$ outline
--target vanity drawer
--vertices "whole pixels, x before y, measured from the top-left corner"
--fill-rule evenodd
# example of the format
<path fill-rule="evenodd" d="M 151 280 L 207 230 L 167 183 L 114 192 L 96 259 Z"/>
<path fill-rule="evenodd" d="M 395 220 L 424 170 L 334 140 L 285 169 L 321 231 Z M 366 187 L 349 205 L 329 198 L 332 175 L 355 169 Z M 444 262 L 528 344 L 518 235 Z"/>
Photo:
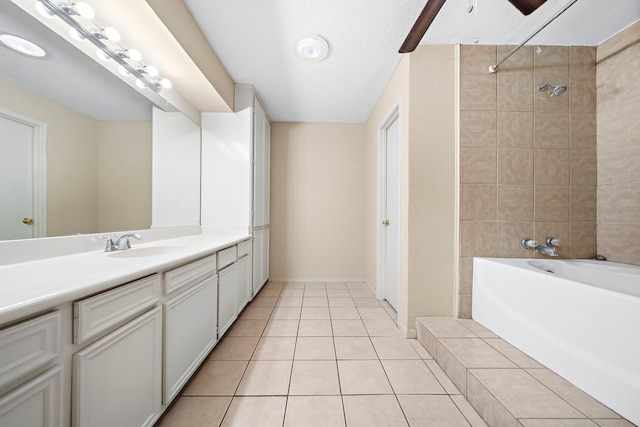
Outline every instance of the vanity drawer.
<path fill-rule="evenodd" d="M 61 312 L 57 311 L 13 326 L 0 331 L 0 389 L 7 385 L 12 383 L 29 374 L 45 367 L 58 356 L 60 349 Z"/>
<path fill-rule="evenodd" d="M 165 296 L 176 290 L 196 283 L 207 277 L 216 273 L 216 254 L 215 254 L 171 270 L 164 273 L 164 286 Z"/>
<path fill-rule="evenodd" d="M 217 253 L 217 267 L 219 271 L 226 266 L 231 264 L 236 261 L 236 246 L 235 246 L 222 250 Z"/>
<path fill-rule="evenodd" d="M 237 257 L 240 258 L 245 255 L 249 254 L 251 249 L 251 240 L 247 240 L 242 242 L 238 243 L 237 248 Z"/>
<path fill-rule="evenodd" d="M 161 295 L 160 275 L 156 274 L 117 288 L 74 303 L 74 343 L 78 344 L 109 331 L 133 318 L 158 303 Z"/>

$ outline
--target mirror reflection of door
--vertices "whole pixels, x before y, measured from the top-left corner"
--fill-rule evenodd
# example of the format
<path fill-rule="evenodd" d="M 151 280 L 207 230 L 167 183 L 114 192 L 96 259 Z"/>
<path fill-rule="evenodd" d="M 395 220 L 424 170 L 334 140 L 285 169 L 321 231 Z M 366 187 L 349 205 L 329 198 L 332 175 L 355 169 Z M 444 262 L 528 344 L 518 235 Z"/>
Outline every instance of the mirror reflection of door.
<path fill-rule="evenodd" d="M 39 136 L 40 130 L 37 122 L 6 111 L 0 111 L 0 240 L 12 240 L 39 237 L 43 237 L 44 227 L 44 216 L 41 210 L 43 204 L 41 187 L 39 182 L 43 169 Z"/>

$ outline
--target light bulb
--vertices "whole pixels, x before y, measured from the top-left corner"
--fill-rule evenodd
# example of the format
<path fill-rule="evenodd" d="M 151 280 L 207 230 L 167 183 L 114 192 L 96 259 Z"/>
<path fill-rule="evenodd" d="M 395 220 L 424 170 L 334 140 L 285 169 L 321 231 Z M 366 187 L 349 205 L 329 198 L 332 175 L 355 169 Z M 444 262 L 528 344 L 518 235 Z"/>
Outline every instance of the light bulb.
<path fill-rule="evenodd" d="M 108 55 L 101 49 L 97 49 L 96 52 L 97 57 L 101 59 L 106 61 L 112 58 Z"/>
<path fill-rule="evenodd" d="M 82 41 L 86 39 L 85 38 L 76 28 L 70 27 L 69 29 L 69 33 L 72 38 L 78 41 Z"/>
<path fill-rule="evenodd" d="M 126 76 L 130 75 L 130 73 L 124 66 L 120 65 L 119 68 L 119 73 L 124 76 Z"/>
<path fill-rule="evenodd" d="M 38 13 L 42 16 L 46 18 L 53 18 L 55 15 L 43 4 L 39 1 L 37 1 L 35 5 L 35 7 Z"/>
<path fill-rule="evenodd" d="M 156 67 L 151 65 L 148 65 L 143 67 L 143 72 L 153 77 L 157 77 L 159 75 L 159 71 Z"/>
<path fill-rule="evenodd" d="M 82 17 L 86 19 L 93 19 L 95 16 L 95 12 L 93 8 L 88 4 L 84 2 L 79 2 L 72 5 L 73 9 L 75 13 Z"/>
<path fill-rule="evenodd" d="M 135 83 L 137 87 L 141 89 L 145 89 L 147 87 L 143 81 L 139 79 L 136 79 Z"/>
<path fill-rule="evenodd" d="M 142 57 L 141 53 L 138 50 L 134 49 L 127 49 L 126 52 L 129 58 L 134 61 L 137 62 L 141 61 Z"/>
<path fill-rule="evenodd" d="M 171 81 L 165 78 L 163 78 L 159 80 L 159 83 L 162 88 L 169 89 L 173 86 L 172 85 Z"/>
<path fill-rule="evenodd" d="M 107 39 L 114 42 L 119 42 L 121 38 L 120 34 L 115 28 L 111 27 L 107 27 L 102 30 L 102 35 Z"/>

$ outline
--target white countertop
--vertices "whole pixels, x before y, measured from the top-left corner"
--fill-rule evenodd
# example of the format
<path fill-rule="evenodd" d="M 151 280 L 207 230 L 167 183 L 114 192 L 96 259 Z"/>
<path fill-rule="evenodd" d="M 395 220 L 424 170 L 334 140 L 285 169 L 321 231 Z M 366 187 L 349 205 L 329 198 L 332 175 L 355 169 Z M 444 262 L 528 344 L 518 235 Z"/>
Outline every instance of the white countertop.
<path fill-rule="evenodd" d="M 165 271 L 214 253 L 219 250 L 250 238 L 247 233 L 205 233 L 157 241 L 145 244 L 132 240 L 132 249 L 120 252 L 94 251 L 13 264 L 0 265 L 0 324 L 3 324 L 109 289 L 157 272 Z M 123 256 L 124 252 L 131 251 L 131 255 L 135 254 L 137 248 L 143 256 Z M 163 247 L 166 249 L 143 249 Z"/>

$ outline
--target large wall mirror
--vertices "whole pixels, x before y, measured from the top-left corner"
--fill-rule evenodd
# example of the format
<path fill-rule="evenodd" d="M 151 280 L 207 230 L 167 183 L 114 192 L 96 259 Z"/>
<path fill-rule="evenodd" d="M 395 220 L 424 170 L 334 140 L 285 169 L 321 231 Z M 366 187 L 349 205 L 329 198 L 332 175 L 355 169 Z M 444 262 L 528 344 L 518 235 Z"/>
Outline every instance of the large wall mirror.
<path fill-rule="evenodd" d="M 153 122 L 152 102 L 12 2 L 4 1 L 0 3 L 0 33 L 20 36 L 36 43 L 47 52 L 44 58 L 32 58 L 0 45 L 0 240 L 6 240 L 152 228 L 152 179 L 157 186 L 155 176 L 163 176 L 162 168 L 171 167 L 170 174 L 178 177 L 180 167 L 192 174 L 194 169 L 199 170 L 199 127 L 175 111 L 168 113 L 186 134 L 175 136 L 190 152 L 178 163 L 157 162 L 152 155 Z M 174 205 L 175 218 L 163 217 L 161 226 L 191 225 L 199 223 L 199 184 L 194 180 L 192 192 L 197 199 Z M 185 214 L 180 213 L 181 206 L 191 210 Z"/>

